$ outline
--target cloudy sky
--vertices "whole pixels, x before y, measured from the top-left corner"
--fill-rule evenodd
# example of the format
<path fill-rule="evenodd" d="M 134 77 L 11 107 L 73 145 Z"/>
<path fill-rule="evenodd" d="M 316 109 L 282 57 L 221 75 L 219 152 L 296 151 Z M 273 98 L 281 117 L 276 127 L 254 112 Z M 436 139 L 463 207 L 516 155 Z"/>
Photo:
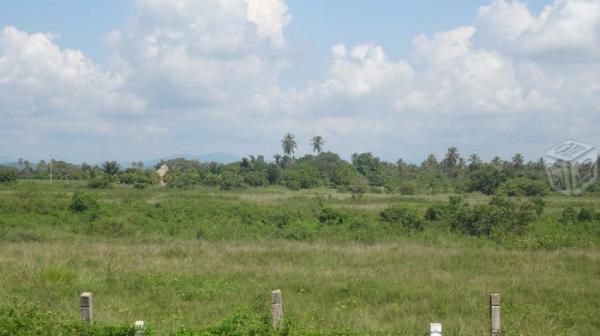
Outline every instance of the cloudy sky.
<path fill-rule="evenodd" d="M 309 138 L 320 134 L 326 139 L 326 148 L 347 157 L 354 152 L 370 151 L 386 159 L 419 162 L 429 153 L 441 154 L 455 144 L 465 156 L 476 151 L 485 159 L 520 152 L 535 160 L 545 149 L 569 137 L 600 145 L 600 0 L 461 1 L 339 0 L 182 0 L 38 1 L 0 1 L 0 159 L 26 158 L 32 160 L 53 157 L 79 162 L 112 159 L 127 161 L 152 159 L 179 153 L 200 154 L 220 151 L 238 155 L 263 154 L 269 157 L 279 151 L 280 138 L 289 131 L 297 136 L 300 154 L 310 151 Z"/>

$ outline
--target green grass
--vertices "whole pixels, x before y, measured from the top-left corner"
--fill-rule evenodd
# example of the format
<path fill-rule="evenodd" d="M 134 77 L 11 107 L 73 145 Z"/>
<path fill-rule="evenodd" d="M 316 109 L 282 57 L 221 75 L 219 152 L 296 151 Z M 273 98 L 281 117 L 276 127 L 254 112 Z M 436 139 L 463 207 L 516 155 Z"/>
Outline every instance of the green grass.
<path fill-rule="evenodd" d="M 112 325 L 129 325 L 136 320 L 145 320 L 159 336 L 185 328 L 203 330 L 210 326 L 223 326 L 222 321 L 248 313 L 259 323 L 267 323 L 271 290 L 281 288 L 290 334 L 333 333 L 424 335 L 429 322 L 443 322 L 445 335 L 484 335 L 488 330 L 488 293 L 501 292 L 503 321 L 506 335 L 594 335 L 600 328 L 600 289 L 600 224 L 596 222 L 564 225 L 557 221 L 566 206 L 597 208 L 600 204 L 598 196 L 568 197 L 553 195 L 546 198 L 547 209 L 524 236 L 495 240 L 460 235 L 449 231 L 443 222 L 427 223 L 424 232 L 411 232 L 381 224 L 378 212 L 391 205 L 402 205 L 423 214 L 428 206 L 446 202 L 449 195 L 413 195 L 368 194 L 358 198 L 328 189 L 316 189 L 294 192 L 279 188 L 251 189 L 225 192 L 209 188 L 175 190 L 167 188 L 90 190 L 78 182 L 57 183 L 21 182 L 15 185 L 0 185 L 0 306 L 13 306 L 15 299 L 38 301 L 41 311 L 61 312 L 60 321 L 76 321 L 78 314 L 78 295 L 85 290 L 94 292 L 95 320 Z M 69 205 L 74 191 L 84 191 L 99 200 L 98 213 L 71 213 Z M 342 210 L 351 219 L 347 224 L 326 226 L 318 223 L 317 217 L 322 206 Z M 480 194 L 464 194 L 469 203 L 485 203 L 490 198 Z M 214 334 L 225 334 L 224 328 L 218 329 Z"/>

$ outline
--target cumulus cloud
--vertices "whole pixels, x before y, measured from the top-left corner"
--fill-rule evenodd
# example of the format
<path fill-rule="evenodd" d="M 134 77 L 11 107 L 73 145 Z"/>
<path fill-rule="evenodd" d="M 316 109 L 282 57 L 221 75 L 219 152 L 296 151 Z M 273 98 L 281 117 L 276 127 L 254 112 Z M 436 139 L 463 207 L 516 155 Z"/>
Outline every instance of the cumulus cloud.
<path fill-rule="evenodd" d="M 128 22 L 105 38 L 112 54 L 108 70 L 102 69 L 76 50 L 61 49 L 49 34 L 31 34 L 6 26 L 0 36 L 0 134 L 20 137 L 51 124 L 55 132 L 74 133 L 92 143 L 110 137 L 129 140 L 123 150 L 139 152 L 136 143 L 160 146 L 142 150 L 151 155 L 151 149 L 168 154 L 185 150 L 176 147 L 202 141 L 201 151 L 261 152 L 277 150 L 277 138 L 289 130 L 304 139 L 318 133 L 327 137 L 331 148 L 344 154 L 369 149 L 391 160 L 403 156 L 416 161 L 427 153 L 453 145 L 465 146 L 470 151 L 486 151 L 503 154 L 519 150 L 531 155 L 566 136 L 599 143 L 597 128 L 600 123 L 600 2 L 592 0 L 556 0 L 538 13 L 532 13 L 523 1 L 494 0 L 479 9 L 474 24 L 414 38 L 410 54 L 394 60 L 385 53 L 385 46 L 367 43 L 352 46 L 340 44 L 331 47 L 328 70 L 303 87 L 285 87 L 279 79 L 281 72 L 294 66 L 286 57 L 285 27 L 292 20 L 284 0 L 136 0 Z M 39 143 L 51 136 L 38 133 Z M 59 115 L 68 117 L 63 122 L 54 118 Z"/>
<path fill-rule="evenodd" d="M 239 105 L 256 91 L 274 87 L 280 69 L 286 64 L 277 51 L 284 46 L 283 29 L 290 20 L 285 4 L 280 0 L 232 0 L 228 1 L 212 0 L 199 1 L 187 0 L 168 1 L 148 0 L 137 0 L 135 4 L 135 14 L 123 30 L 115 31 L 108 37 L 108 43 L 115 51 L 114 62 L 127 82 L 129 89 L 148 100 L 154 109 L 173 108 L 187 111 L 226 105 L 232 110 L 232 105 Z"/>
<path fill-rule="evenodd" d="M 333 47 L 329 74 L 327 78 L 307 88 L 282 93 L 282 102 L 294 102 L 305 115 L 319 115 L 323 118 L 337 115 L 354 116 L 356 138 L 365 139 L 372 135 L 358 125 L 365 125 L 364 117 L 368 116 L 382 125 L 377 128 L 378 137 L 392 139 L 401 143 L 417 142 L 426 148 L 454 143 L 476 148 L 492 139 L 519 147 L 531 148 L 530 144 L 556 141 L 555 136 L 600 140 L 592 125 L 598 126 L 600 107 L 599 83 L 600 73 L 599 43 L 600 3 L 596 1 L 574 0 L 558 0 L 538 15 L 532 14 L 524 2 L 495 0 L 488 6 L 481 7 L 474 26 L 460 27 L 429 36 L 419 35 L 414 38 L 412 55 L 405 60 L 390 60 L 380 45 L 361 45 L 351 48 L 341 45 Z M 328 126 L 328 133 L 346 134 L 349 122 Z M 384 145 L 375 150 L 391 156 L 396 150 Z M 527 139 L 528 144 L 515 143 L 517 138 Z"/>
<path fill-rule="evenodd" d="M 66 115 L 97 113 L 103 111 L 119 111 L 127 113 L 134 113 L 144 109 L 144 102 L 136 97 L 121 90 L 123 82 L 119 76 L 99 69 L 78 50 L 61 49 L 52 40 L 52 35 L 38 33 L 30 34 L 8 25 L 0 31 L 0 117 L 56 114 L 68 113 Z"/>
<path fill-rule="evenodd" d="M 477 23 L 481 36 L 480 41 L 496 47 L 505 49 L 513 54 L 531 56 L 536 58 L 559 59 L 565 61 L 600 57 L 599 44 L 600 46 L 600 2 L 593 0 L 556 0 L 553 5 L 546 6 L 542 12 L 536 16 L 531 13 L 525 3 L 516 1 L 494 0 L 490 5 L 481 7 L 478 12 Z"/>

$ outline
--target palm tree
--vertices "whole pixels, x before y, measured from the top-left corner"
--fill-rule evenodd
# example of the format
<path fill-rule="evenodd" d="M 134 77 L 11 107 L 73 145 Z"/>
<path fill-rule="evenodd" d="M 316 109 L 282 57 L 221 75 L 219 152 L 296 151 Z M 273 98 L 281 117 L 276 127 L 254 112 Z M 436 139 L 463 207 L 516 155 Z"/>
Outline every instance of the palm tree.
<path fill-rule="evenodd" d="M 272 157 L 275 159 L 275 162 L 278 166 L 280 163 L 282 158 L 280 154 L 276 154 Z"/>
<path fill-rule="evenodd" d="M 447 152 L 446 157 L 443 161 L 443 165 L 445 169 L 446 174 L 451 177 L 456 177 L 457 173 L 457 169 L 459 165 L 460 161 L 460 155 L 458 151 L 458 148 L 453 146 L 449 148 Z"/>
<path fill-rule="evenodd" d="M 105 161 L 102 165 L 102 169 L 105 174 L 109 176 L 116 176 L 118 173 L 120 169 L 120 165 L 115 161 Z"/>
<path fill-rule="evenodd" d="M 495 156 L 491 161 L 491 164 L 497 167 L 499 167 L 503 165 L 503 161 L 499 156 Z"/>
<path fill-rule="evenodd" d="M 311 141 L 311 143 L 313 147 L 313 152 L 317 152 L 317 154 L 320 154 L 323 148 L 325 142 L 321 136 L 314 136 Z"/>
<path fill-rule="evenodd" d="M 429 154 L 427 158 L 423 163 L 424 168 L 428 171 L 430 172 L 434 172 L 437 171 L 438 167 L 438 162 L 436 157 L 435 154 Z"/>
<path fill-rule="evenodd" d="M 518 153 L 516 153 L 512 158 L 512 163 L 515 169 L 518 169 L 516 170 L 523 168 L 524 164 L 524 158 L 522 154 Z"/>
<path fill-rule="evenodd" d="M 469 170 L 472 171 L 478 170 L 481 166 L 482 165 L 482 161 L 480 157 L 476 154 L 473 154 L 469 156 Z"/>
<path fill-rule="evenodd" d="M 293 134 L 289 133 L 284 136 L 284 137 L 281 142 L 282 142 L 282 148 L 285 155 L 291 157 L 297 147 L 297 144 L 295 140 L 295 136 Z"/>

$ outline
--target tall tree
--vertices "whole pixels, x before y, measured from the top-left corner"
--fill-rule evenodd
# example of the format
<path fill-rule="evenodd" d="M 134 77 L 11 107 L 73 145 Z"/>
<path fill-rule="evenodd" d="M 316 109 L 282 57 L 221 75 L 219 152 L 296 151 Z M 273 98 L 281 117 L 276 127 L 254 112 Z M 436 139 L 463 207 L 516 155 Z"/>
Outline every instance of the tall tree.
<path fill-rule="evenodd" d="M 311 143 L 313 147 L 313 152 L 317 152 L 317 154 L 320 154 L 323 148 L 325 142 L 321 136 L 314 136 L 311 141 Z"/>
<path fill-rule="evenodd" d="M 524 158 L 522 154 L 518 153 L 516 153 L 512 158 L 512 162 L 513 168 L 517 171 L 521 170 L 524 166 Z"/>
<path fill-rule="evenodd" d="M 501 167 L 503 164 L 503 160 L 498 156 L 496 156 L 491 160 L 491 164 L 497 167 Z"/>
<path fill-rule="evenodd" d="M 475 171 L 481 168 L 482 164 L 482 161 L 478 154 L 471 154 L 469 157 L 468 162 L 469 160 L 469 165 L 468 167 L 471 172 Z"/>
<path fill-rule="evenodd" d="M 457 175 L 460 162 L 460 155 L 457 147 L 452 146 L 448 150 L 445 158 L 443 161 L 443 165 L 446 175 L 450 177 L 456 177 Z"/>
<path fill-rule="evenodd" d="M 429 154 L 427 158 L 423 163 L 424 168 L 429 172 L 431 172 L 432 173 L 437 171 L 438 169 L 439 164 L 436 156 L 434 155 L 436 154 Z"/>
<path fill-rule="evenodd" d="M 294 153 L 295 149 L 297 148 L 297 144 L 295 140 L 295 136 L 291 133 L 287 133 L 284 137 L 281 142 L 282 144 L 282 148 L 285 155 L 291 157 Z"/>
<path fill-rule="evenodd" d="M 105 161 L 102 165 L 102 169 L 105 174 L 109 176 L 113 176 L 113 177 L 117 175 L 120 169 L 120 165 L 115 161 Z"/>

